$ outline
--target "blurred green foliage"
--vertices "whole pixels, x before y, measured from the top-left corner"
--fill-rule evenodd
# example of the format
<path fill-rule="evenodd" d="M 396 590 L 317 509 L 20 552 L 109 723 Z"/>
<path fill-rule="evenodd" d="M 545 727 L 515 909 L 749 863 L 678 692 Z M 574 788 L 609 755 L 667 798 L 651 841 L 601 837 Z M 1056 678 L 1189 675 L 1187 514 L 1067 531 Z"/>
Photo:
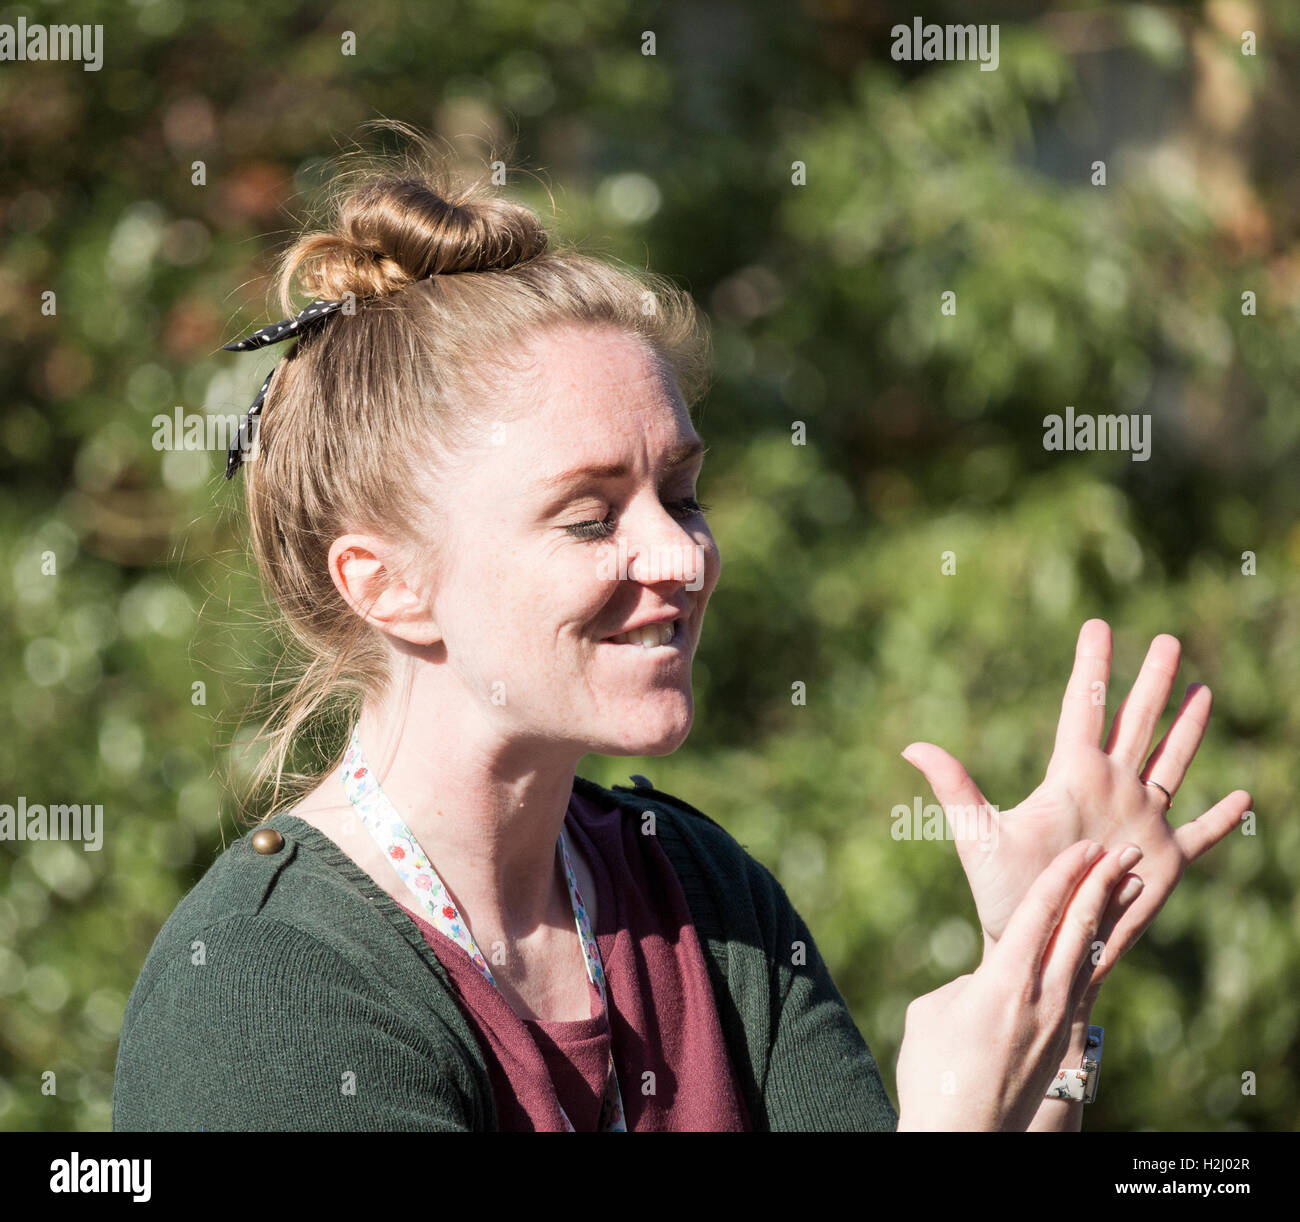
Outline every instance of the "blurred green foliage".
<path fill-rule="evenodd" d="M 126 997 L 157 929 L 237 827 L 224 777 L 231 731 L 273 658 L 242 549 L 238 485 L 220 481 L 222 455 L 154 451 L 154 414 L 243 411 L 267 362 L 218 352 L 243 326 L 266 322 L 266 259 L 339 141 L 379 114 L 445 134 L 471 163 L 517 137 L 515 194 L 550 216 L 559 235 L 679 278 L 711 312 L 717 380 L 696 419 L 712 450 L 702 485 L 725 562 L 696 669 L 697 725 L 685 748 L 664 760 L 588 759 L 580 771 L 608 784 L 640 771 L 713 815 L 774 870 L 811 926 L 894 1094 L 893 1071 L 907 1002 L 978 962 L 974 909 L 951 844 L 892 840 L 890 808 L 931 794 L 897 752 L 915 738 L 947 746 L 1002 808 L 1016 804 L 1042 778 L 1079 623 L 1100 614 L 1116 628 L 1115 705 L 1157 631 L 1182 639 L 1185 673 L 1216 692 L 1210 732 L 1175 805 L 1191 816 L 1239 785 L 1252 791 L 1258 823 L 1193 866 L 1162 914 L 1106 985 L 1094 1019 L 1107 1026 L 1107 1069 L 1088 1129 L 1293 1129 L 1298 1128 L 1296 979 L 1300 976 L 1300 827 L 1290 816 L 1300 715 L 1300 528 L 1297 523 L 1300 260 L 1296 222 L 1300 14 L 1254 5 L 1072 10 L 1002 4 L 1000 67 L 891 61 L 889 27 L 914 15 L 905 5 L 536 3 L 532 0 L 340 4 L 88 0 L 0 9 L 0 20 L 103 22 L 103 70 L 62 63 L 0 65 L 0 355 L 5 732 L 0 738 L 1 800 L 103 803 L 107 830 L 99 854 L 68 844 L 0 844 L 0 1127 L 106 1129 L 118 1028 Z M 1080 412 L 1150 413 L 1153 457 L 1045 452 L 1041 418 L 1070 404 Z M 926 20 L 976 20 L 968 5 L 934 3 Z M 1240 53 L 1247 22 L 1260 53 Z"/>

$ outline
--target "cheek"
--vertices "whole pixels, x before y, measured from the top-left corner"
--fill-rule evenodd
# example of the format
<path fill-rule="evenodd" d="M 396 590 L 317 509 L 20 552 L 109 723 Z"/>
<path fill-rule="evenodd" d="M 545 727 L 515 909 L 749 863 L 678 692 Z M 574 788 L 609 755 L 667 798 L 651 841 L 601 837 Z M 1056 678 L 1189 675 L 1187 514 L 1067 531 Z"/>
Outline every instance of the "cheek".
<path fill-rule="evenodd" d="M 600 620 L 605 609 L 618 595 L 620 587 L 618 552 L 608 543 L 577 544 L 571 549 L 563 549 L 555 556 L 545 593 L 556 619 L 564 622 L 577 632 L 590 633 L 593 621 Z"/>
<path fill-rule="evenodd" d="M 700 545 L 703 549 L 705 578 L 703 587 L 700 592 L 701 600 L 706 601 L 720 579 L 721 567 L 721 554 L 711 534 L 706 531 L 699 541 Z"/>
<path fill-rule="evenodd" d="M 468 679 L 490 674 L 494 679 L 509 678 L 501 672 L 527 666 L 529 656 L 536 651 L 544 612 L 537 606 L 536 591 L 522 580 L 519 566 L 507 555 L 482 548 L 458 549 L 455 563 L 438 593 L 436 605 L 440 628 L 453 665 Z"/>

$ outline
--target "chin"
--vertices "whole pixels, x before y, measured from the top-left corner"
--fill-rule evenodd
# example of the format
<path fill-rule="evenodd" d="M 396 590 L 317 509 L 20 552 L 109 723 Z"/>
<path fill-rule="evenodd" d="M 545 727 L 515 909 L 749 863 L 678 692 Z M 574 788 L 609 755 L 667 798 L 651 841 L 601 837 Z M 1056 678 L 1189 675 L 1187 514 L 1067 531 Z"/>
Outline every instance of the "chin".
<path fill-rule="evenodd" d="M 691 727 L 689 721 L 685 726 L 675 731 L 670 735 L 664 736 L 652 742 L 643 742 L 636 749 L 625 753 L 628 754 L 650 756 L 664 756 L 675 752 L 683 743 L 688 736 Z"/>
<path fill-rule="evenodd" d="M 623 722 L 623 731 L 615 741 L 607 741 L 603 746 L 593 748 L 596 753 L 619 756 L 661 756 L 671 754 L 681 746 L 688 736 L 693 724 L 693 703 L 688 696 L 685 701 L 655 709 L 631 709 Z"/>

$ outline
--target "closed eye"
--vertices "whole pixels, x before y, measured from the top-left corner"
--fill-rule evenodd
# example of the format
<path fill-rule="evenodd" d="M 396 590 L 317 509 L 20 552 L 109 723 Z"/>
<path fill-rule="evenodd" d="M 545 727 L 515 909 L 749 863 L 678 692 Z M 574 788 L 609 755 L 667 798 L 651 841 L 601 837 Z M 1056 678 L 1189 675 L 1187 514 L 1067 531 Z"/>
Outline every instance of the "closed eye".
<path fill-rule="evenodd" d="M 587 540 L 596 540 L 609 537 L 615 530 L 616 515 L 611 511 L 605 519 L 582 522 L 564 526 L 565 531 L 576 538 Z M 707 513 L 711 507 L 692 497 L 686 497 L 665 503 L 666 507 L 682 520 Z"/>

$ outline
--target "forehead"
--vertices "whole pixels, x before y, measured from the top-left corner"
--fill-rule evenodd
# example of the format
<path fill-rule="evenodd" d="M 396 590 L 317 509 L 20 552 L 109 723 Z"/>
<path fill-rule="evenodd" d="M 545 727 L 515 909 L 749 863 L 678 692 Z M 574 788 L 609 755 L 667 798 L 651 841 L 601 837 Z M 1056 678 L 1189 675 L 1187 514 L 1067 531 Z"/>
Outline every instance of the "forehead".
<path fill-rule="evenodd" d="M 695 433 L 671 372 L 641 337 L 612 329 L 574 326 L 546 332 L 528 344 L 523 372 L 514 385 L 516 405 L 522 409 L 510 427 L 545 445 L 545 452 L 560 448 L 570 457 L 578 450 L 598 458 L 603 443 L 619 444 L 638 438 L 657 447 L 695 438 Z"/>

